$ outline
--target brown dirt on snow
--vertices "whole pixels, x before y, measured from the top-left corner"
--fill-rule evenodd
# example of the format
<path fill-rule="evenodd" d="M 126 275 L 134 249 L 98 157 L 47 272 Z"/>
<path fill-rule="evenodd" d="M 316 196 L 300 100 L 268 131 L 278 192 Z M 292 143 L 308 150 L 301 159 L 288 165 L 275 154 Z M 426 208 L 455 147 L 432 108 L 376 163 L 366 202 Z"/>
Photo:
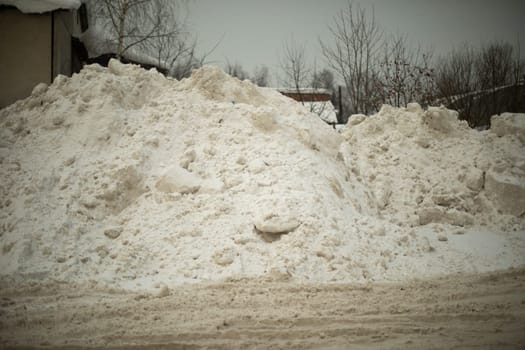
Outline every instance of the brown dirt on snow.
<path fill-rule="evenodd" d="M 20 291 L 3 286 L 0 290 L 0 348 L 82 348 L 87 347 L 113 349 L 135 348 L 140 349 L 346 349 L 423 349 L 444 348 L 448 349 L 481 348 L 515 349 L 525 347 L 525 270 L 511 270 L 506 272 L 471 275 L 454 275 L 441 278 L 397 284 L 339 285 L 299 284 L 284 280 L 277 281 L 244 279 L 220 283 L 183 286 L 174 289 L 160 288 L 156 293 L 148 294 L 135 293 L 85 286 L 81 287 L 49 286 Z"/>

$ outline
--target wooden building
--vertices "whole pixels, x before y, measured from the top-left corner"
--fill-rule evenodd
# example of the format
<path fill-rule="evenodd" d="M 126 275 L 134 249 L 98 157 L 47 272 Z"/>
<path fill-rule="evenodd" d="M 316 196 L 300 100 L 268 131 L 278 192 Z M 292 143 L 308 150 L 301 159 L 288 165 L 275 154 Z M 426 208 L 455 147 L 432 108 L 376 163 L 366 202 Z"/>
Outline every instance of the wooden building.
<path fill-rule="evenodd" d="M 33 7 L 29 4 L 36 2 L 18 2 L 24 5 L 16 6 L 17 2 L 9 1 L 0 1 L 0 109 L 30 95 L 33 88 L 39 83 L 51 83 L 58 74 L 71 75 L 76 69 L 75 57 L 76 53 L 72 44 L 72 38 L 81 34 L 87 27 L 87 17 L 85 13 L 85 7 L 80 6 L 80 1 L 63 2 L 61 7 L 54 7 L 51 2 L 46 7 L 47 2 L 43 0 Z"/>

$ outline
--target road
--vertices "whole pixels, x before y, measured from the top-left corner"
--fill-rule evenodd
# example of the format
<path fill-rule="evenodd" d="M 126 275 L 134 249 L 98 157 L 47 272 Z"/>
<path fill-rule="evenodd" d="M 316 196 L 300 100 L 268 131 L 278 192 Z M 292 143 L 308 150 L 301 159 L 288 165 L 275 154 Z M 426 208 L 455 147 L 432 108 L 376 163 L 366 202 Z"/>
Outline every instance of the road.
<path fill-rule="evenodd" d="M 502 272 L 476 275 L 454 275 L 437 279 L 413 281 L 405 283 L 379 283 L 364 285 L 323 285 L 295 283 L 284 278 L 280 280 L 263 280 L 243 279 L 211 284 L 202 284 L 171 288 L 159 288 L 153 293 L 129 292 L 89 286 L 48 285 L 20 289 L 3 285 L 0 294 L 0 348 L 58 348 L 157 349 L 407 349 L 525 349 L 525 269 Z"/>

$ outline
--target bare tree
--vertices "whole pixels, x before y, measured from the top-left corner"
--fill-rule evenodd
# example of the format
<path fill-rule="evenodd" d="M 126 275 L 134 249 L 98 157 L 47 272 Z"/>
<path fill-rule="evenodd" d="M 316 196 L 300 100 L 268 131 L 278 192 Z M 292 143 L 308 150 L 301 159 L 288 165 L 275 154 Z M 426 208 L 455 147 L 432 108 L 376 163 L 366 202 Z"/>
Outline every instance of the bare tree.
<path fill-rule="evenodd" d="M 186 21 L 182 14 L 181 7 L 181 2 L 177 2 L 164 0 L 154 0 L 150 5 L 149 11 L 145 16 L 150 17 L 148 22 L 152 23 L 159 21 L 160 25 L 156 26 L 153 36 L 137 45 L 144 52 L 151 53 L 157 62 L 157 65 L 166 67 L 173 76 L 179 79 L 188 76 L 193 68 L 201 66 L 205 56 L 199 58 L 196 53 L 196 48 L 197 42 L 195 37 L 187 30 Z"/>
<path fill-rule="evenodd" d="M 326 89 L 333 93 L 335 89 L 335 81 L 333 73 L 329 69 L 325 68 L 320 71 L 318 71 L 314 70 L 314 72 L 312 76 L 312 80 L 311 85 L 314 88 L 321 88 Z"/>
<path fill-rule="evenodd" d="M 269 70 L 267 66 L 263 65 L 256 67 L 252 78 L 253 83 L 261 87 L 265 87 L 269 85 Z"/>
<path fill-rule="evenodd" d="M 241 64 L 237 62 L 233 63 L 227 60 L 225 69 L 226 73 L 241 80 L 249 79 L 255 84 L 259 86 L 264 87 L 268 85 L 269 79 L 269 72 L 268 67 L 264 65 L 256 67 L 252 76 L 250 76 L 248 72 L 243 68 Z"/>
<path fill-rule="evenodd" d="M 476 97 L 475 92 L 480 90 L 480 84 L 476 67 L 477 55 L 476 50 L 466 44 L 462 49 L 453 51 L 448 57 L 442 58 L 438 65 L 437 82 L 438 92 L 441 97 L 441 102 L 450 108 L 458 109 L 462 118 L 467 120 L 471 126 L 475 124 L 473 120 L 474 116 L 473 113 Z"/>
<path fill-rule="evenodd" d="M 284 78 L 283 81 L 286 86 L 294 89 L 300 97 L 300 102 L 304 104 L 301 91 L 310 82 L 310 70 L 307 65 L 305 54 L 305 46 L 295 43 L 293 36 L 290 40 L 286 41 L 283 47 L 283 54 L 280 58 L 280 64 L 282 73 Z"/>
<path fill-rule="evenodd" d="M 496 88 L 512 84 L 513 62 L 513 48 L 510 44 L 501 42 L 494 42 L 482 48 L 477 61 L 477 68 L 479 79 L 480 89 L 485 91 L 491 89 L 490 93 L 484 98 L 490 98 L 490 103 L 483 106 L 486 110 L 481 112 L 486 115 L 488 114 L 492 115 L 497 113 L 499 101 L 497 100 L 498 92 Z"/>
<path fill-rule="evenodd" d="M 514 85 L 510 105 L 510 110 L 515 111 L 524 111 L 525 105 L 525 100 L 523 90 L 525 87 L 525 61 L 521 55 L 521 47 L 520 45 L 519 34 L 516 41 L 516 48 L 514 56 L 514 61 L 512 75 L 512 80 Z"/>
<path fill-rule="evenodd" d="M 283 45 L 283 53 L 280 59 L 281 70 L 282 74 L 281 79 L 284 85 L 288 88 L 287 95 L 293 98 L 303 105 L 307 110 L 318 115 L 324 120 L 331 122 L 332 116 L 335 112 L 331 99 L 324 96 L 324 92 L 319 90 L 324 88 L 331 91 L 328 92 L 333 94 L 333 75 L 329 70 L 325 69 L 321 72 L 317 72 L 315 64 L 313 69 L 308 65 L 305 53 L 305 46 L 294 42 L 293 37 Z"/>
<path fill-rule="evenodd" d="M 115 47 L 115 53 L 118 59 L 122 57 L 124 53 L 133 47 L 157 37 L 164 37 L 171 36 L 174 32 L 165 30 L 166 14 L 170 12 L 173 8 L 169 1 L 157 0 L 95 0 L 90 2 L 90 8 L 93 13 L 93 19 L 104 28 L 108 36 L 106 39 L 112 42 Z M 162 5 L 168 6 L 166 11 L 162 11 Z"/>
<path fill-rule="evenodd" d="M 474 49 L 466 46 L 460 50 L 455 51 L 447 57 L 442 58 L 438 66 L 437 85 L 442 102 L 450 108 L 457 109 L 460 113 L 460 117 L 468 121 L 471 126 L 484 126 L 489 125 L 491 115 L 507 111 L 512 112 L 518 112 L 525 107 L 525 102 L 519 92 L 524 90 L 520 82 L 520 72 L 523 72 L 524 63 L 520 56 L 519 46 L 517 52 L 509 43 L 495 42 L 478 49 Z"/>
<path fill-rule="evenodd" d="M 319 40 L 325 57 L 329 65 L 339 76 L 343 80 L 351 100 L 351 113 L 367 113 L 375 111 L 379 97 L 376 93 L 376 87 L 378 63 L 378 51 L 381 47 L 382 31 L 375 19 L 374 12 L 370 15 L 363 9 L 349 1 L 345 9 L 340 12 L 334 19 L 333 25 L 328 26 L 333 38 L 333 45 Z"/>
<path fill-rule="evenodd" d="M 416 101 L 424 105 L 433 101 L 435 88 L 434 79 L 434 69 L 430 67 L 430 62 L 432 55 L 431 51 L 422 51 L 420 46 L 414 49 L 410 48 L 407 42 L 407 37 L 402 35 L 393 36 L 385 41 L 383 55 L 380 65 L 380 69 L 378 77 L 378 87 L 382 94 L 382 103 L 386 103 L 398 107 L 404 106 L 408 103 Z"/>
<path fill-rule="evenodd" d="M 330 94 L 330 101 L 333 106 L 337 106 L 338 102 L 337 99 L 334 75 L 331 70 L 325 68 L 318 72 L 314 67 L 314 71 L 312 77 L 311 87 L 315 89 L 323 89 L 327 90 Z M 323 106 L 323 110 L 324 108 L 327 106 Z"/>
<path fill-rule="evenodd" d="M 186 23 L 181 6 L 185 5 L 185 1 L 155 0 L 90 0 L 89 5 L 92 21 L 103 30 L 105 46 L 110 47 L 118 59 L 125 57 L 129 59 L 139 61 L 146 58 L 149 63 L 153 63 L 167 70 L 177 77 L 187 75 L 191 68 L 198 65 L 203 60 L 196 57 L 196 41 L 186 29 Z"/>
<path fill-rule="evenodd" d="M 249 77 L 248 73 L 244 70 L 241 64 L 237 62 L 233 64 L 232 62 L 227 61 L 226 68 L 226 73 L 233 77 L 235 77 L 239 79 L 240 80 L 244 80 L 249 78 Z"/>

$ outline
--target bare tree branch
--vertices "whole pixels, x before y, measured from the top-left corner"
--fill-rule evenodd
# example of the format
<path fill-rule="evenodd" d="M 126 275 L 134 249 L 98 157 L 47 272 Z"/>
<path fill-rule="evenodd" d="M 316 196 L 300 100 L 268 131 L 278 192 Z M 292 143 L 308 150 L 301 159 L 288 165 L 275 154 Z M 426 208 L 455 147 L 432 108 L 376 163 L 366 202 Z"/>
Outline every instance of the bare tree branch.
<path fill-rule="evenodd" d="M 284 43 L 283 50 L 283 55 L 280 59 L 280 64 L 284 79 L 284 84 L 288 87 L 292 87 L 300 97 L 300 102 L 304 104 L 301 91 L 310 81 L 310 70 L 307 66 L 304 45 L 298 45 L 294 40 L 293 35 L 289 40 Z"/>
<path fill-rule="evenodd" d="M 369 113 L 376 109 L 378 98 L 376 87 L 378 60 L 377 53 L 380 48 L 383 34 L 375 19 L 374 12 L 369 16 L 365 10 L 349 1 L 346 8 L 335 17 L 333 24 L 328 27 L 333 39 L 333 44 L 327 44 L 320 39 L 319 42 L 328 65 L 336 72 L 343 81 L 350 97 L 352 113 Z"/>
<path fill-rule="evenodd" d="M 107 41 L 114 47 L 114 52 L 119 60 L 124 56 L 133 58 L 142 57 L 147 57 L 148 63 L 156 60 L 156 65 L 170 72 L 180 78 L 180 74 L 188 75 L 193 67 L 199 66 L 203 60 L 196 57 L 196 40 L 186 29 L 186 24 L 181 7 L 187 1 L 153 0 L 90 0 L 90 7 L 93 19 L 97 25 L 102 27 L 108 37 Z M 185 65 L 185 67 L 178 67 L 178 65 Z"/>
<path fill-rule="evenodd" d="M 454 51 L 448 56 L 441 59 L 438 66 L 437 79 L 437 86 L 442 102 L 450 108 L 457 109 L 461 118 L 467 120 L 471 126 L 488 126 L 492 115 L 504 112 L 516 112 L 520 105 L 525 105 L 523 98 L 519 94 L 520 89 L 519 72 L 523 72 L 524 62 L 520 57 L 519 46 L 517 51 L 507 42 L 494 42 L 479 49 L 474 49 L 465 44 L 462 49 Z"/>

